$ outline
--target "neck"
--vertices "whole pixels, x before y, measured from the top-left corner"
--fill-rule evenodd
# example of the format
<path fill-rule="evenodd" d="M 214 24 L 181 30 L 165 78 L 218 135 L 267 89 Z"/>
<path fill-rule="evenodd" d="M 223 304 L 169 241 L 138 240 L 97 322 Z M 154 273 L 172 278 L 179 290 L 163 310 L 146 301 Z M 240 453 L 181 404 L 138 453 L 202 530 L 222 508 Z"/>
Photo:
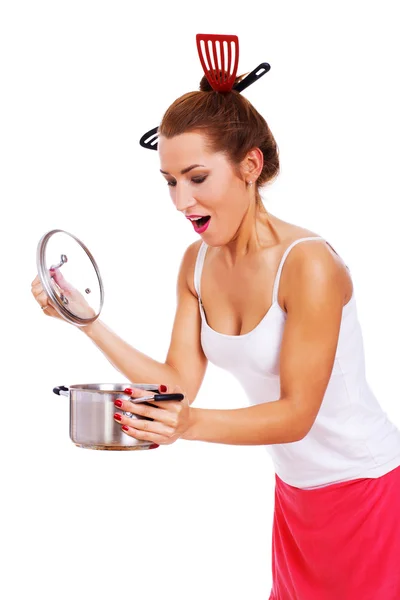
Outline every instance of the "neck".
<path fill-rule="evenodd" d="M 264 207 L 258 207 L 256 203 L 252 203 L 245 214 L 235 237 L 219 249 L 228 267 L 233 268 L 240 263 L 257 255 L 260 251 L 272 246 L 279 242 L 279 237 L 273 215 L 267 212 Z"/>

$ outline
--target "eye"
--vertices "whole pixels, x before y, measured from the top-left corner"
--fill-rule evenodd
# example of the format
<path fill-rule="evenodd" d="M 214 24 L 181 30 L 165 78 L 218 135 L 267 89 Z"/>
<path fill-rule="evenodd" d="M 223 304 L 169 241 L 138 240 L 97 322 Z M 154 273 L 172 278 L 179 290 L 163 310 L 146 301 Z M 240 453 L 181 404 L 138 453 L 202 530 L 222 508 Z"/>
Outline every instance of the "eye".
<path fill-rule="evenodd" d="M 191 181 L 196 184 L 200 184 L 200 183 L 204 182 L 207 177 L 208 176 L 203 176 L 205 177 L 197 178 L 193 178 Z M 176 181 L 167 181 L 167 185 L 173 187 L 177 186 L 176 185 Z"/>

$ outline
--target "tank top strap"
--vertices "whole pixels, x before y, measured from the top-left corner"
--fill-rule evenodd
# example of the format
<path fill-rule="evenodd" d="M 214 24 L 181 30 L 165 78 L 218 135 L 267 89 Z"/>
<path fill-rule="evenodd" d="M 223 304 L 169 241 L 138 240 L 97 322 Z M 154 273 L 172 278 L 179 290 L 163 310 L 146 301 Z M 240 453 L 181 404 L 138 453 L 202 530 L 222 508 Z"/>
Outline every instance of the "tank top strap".
<path fill-rule="evenodd" d="M 277 302 L 278 291 L 281 274 L 283 266 L 287 256 L 292 248 L 297 244 L 301 242 L 306 240 L 319 239 L 324 239 L 319 236 L 308 237 L 300 238 L 291 243 L 285 251 L 280 262 L 276 276 L 273 289 L 272 303 Z"/>
<path fill-rule="evenodd" d="M 199 249 L 196 260 L 194 272 L 194 284 L 196 292 L 200 301 L 201 301 L 201 291 L 200 287 L 201 277 L 203 267 L 206 253 L 208 247 L 206 243 L 203 241 Z"/>

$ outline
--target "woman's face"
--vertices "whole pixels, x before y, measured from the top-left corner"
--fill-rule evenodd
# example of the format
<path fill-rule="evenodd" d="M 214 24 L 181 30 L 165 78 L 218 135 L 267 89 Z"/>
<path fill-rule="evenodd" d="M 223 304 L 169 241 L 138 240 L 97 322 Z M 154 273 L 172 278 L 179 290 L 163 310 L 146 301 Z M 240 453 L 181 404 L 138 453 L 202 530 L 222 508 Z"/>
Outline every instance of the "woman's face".
<path fill-rule="evenodd" d="M 189 220 L 187 225 L 194 227 L 208 245 L 215 246 L 224 245 L 234 238 L 248 209 L 251 197 L 246 188 L 246 181 L 235 171 L 225 155 L 221 153 L 210 153 L 206 148 L 205 138 L 201 133 L 189 132 L 168 139 L 160 135 L 158 142 L 158 150 L 160 158 L 160 169 L 167 182 L 172 200 L 177 210 L 187 217 L 194 215 L 210 217 L 207 228 L 203 231 L 198 224 L 191 225 Z"/>

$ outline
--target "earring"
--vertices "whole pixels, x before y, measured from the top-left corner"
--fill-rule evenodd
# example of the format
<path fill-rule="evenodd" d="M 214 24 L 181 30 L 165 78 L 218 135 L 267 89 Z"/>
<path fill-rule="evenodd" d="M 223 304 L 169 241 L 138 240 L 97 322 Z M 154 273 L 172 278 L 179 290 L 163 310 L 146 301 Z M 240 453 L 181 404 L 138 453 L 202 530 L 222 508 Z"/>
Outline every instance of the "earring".
<path fill-rule="evenodd" d="M 248 182 L 248 186 L 250 186 L 254 183 L 251 181 L 250 181 Z"/>

